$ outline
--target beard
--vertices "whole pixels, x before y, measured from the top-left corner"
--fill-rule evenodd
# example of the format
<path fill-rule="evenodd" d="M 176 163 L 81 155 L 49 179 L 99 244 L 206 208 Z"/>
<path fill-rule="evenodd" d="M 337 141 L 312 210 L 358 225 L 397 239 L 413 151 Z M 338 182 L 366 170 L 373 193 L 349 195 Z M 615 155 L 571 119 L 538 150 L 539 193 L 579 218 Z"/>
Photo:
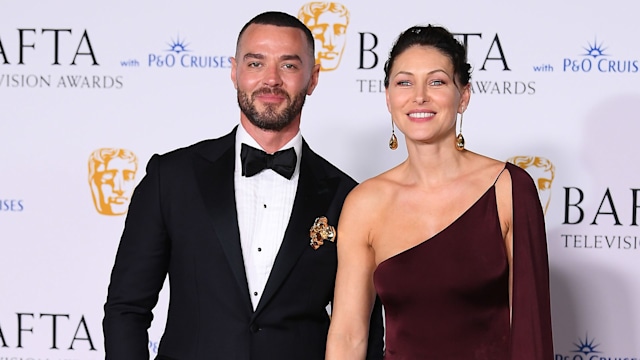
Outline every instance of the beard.
<path fill-rule="evenodd" d="M 301 113 L 306 97 L 306 88 L 302 90 L 297 94 L 292 99 L 287 92 L 279 88 L 263 88 L 252 93 L 250 98 L 246 92 L 237 89 L 237 98 L 240 109 L 254 126 L 267 131 L 279 131 L 291 124 L 296 117 Z M 255 101 L 256 97 L 263 94 L 273 94 L 283 96 L 286 100 L 286 107 L 278 112 L 278 104 L 266 104 L 263 111 L 259 112 L 255 105 Z"/>

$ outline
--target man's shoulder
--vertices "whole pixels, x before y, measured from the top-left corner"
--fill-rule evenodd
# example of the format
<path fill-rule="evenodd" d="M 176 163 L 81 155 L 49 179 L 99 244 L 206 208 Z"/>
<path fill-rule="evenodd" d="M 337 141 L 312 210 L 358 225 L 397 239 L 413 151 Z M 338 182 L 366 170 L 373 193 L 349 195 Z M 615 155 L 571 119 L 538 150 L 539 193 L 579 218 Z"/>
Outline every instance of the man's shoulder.
<path fill-rule="evenodd" d="M 220 137 L 211 139 L 207 139 L 179 148 L 174 149 L 160 155 L 159 156 L 166 160 L 177 159 L 184 159 L 184 157 L 191 157 L 198 154 L 207 157 L 214 157 L 225 151 L 232 147 L 235 143 L 234 139 L 235 129 L 233 131 Z"/>
<path fill-rule="evenodd" d="M 229 133 L 218 138 L 204 140 L 179 148 L 174 149 L 164 153 L 155 153 L 149 160 L 147 167 L 151 166 L 153 167 L 158 166 L 175 170 L 190 166 L 194 161 L 199 159 L 210 162 L 216 161 L 220 156 L 228 151 L 233 151 L 235 142 L 235 129 Z"/>

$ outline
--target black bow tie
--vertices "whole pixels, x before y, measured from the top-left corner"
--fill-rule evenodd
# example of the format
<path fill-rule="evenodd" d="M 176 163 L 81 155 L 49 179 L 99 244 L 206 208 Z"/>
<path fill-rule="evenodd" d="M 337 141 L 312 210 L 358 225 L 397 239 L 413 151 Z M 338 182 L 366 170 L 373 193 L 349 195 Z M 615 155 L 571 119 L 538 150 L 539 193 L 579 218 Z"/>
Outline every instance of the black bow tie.
<path fill-rule="evenodd" d="M 241 146 L 242 176 L 250 177 L 260 172 L 265 169 L 271 169 L 289 180 L 292 177 L 296 166 L 297 157 L 293 148 L 279 151 L 273 154 L 269 154 L 259 149 L 254 148 L 243 143 Z"/>

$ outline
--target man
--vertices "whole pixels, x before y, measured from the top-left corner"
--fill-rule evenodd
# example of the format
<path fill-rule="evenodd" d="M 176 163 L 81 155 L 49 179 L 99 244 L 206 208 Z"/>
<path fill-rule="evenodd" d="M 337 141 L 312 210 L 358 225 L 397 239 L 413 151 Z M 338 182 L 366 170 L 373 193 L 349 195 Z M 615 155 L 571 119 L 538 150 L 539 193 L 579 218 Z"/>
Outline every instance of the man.
<path fill-rule="evenodd" d="M 156 359 L 323 360 L 329 321 L 326 307 L 332 299 L 337 263 L 335 243 L 318 236 L 337 222 L 344 198 L 356 184 L 352 179 L 310 150 L 298 131 L 305 96 L 312 94 L 318 82 L 319 68 L 314 61 L 313 39 L 309 30 L 296 18 L 280 12 L 267 12 L 254 17 L 240 32 L 231 72 L 241 111 L 240 125 L 229 134 L 160 156 L 154 155 L 149 162 L 146 175 L 134 192 L 112 274 L 103 323 L 107 360 L 148 359 L 147 332 L 159 292 L 168 273 L 170 284 L 170 297 L 167 321 Z M 382 358 L 382 313 L 378 306 L 372 314 L 370 359 Z M 261 163 L 273 165 L 273 169 L 261 170 L 254 160 L 262 157 Z M 249 147 L 262 149 L 273 156 L 257 155 Z M 293 162 L 281 163 L 282 157 Z"/>
<path fill-rule="evenodd" d="M 95 208 L 100 214 L 107 215 L 121 215 L 126 213 L 128 208 L 131 195 L 135 186 L 135 177 L 138 167 L 137 158 L 135 154 L 129 150 L 116 148 L 101 148 L 94 151 L 91 155 L 88 162 L 89 176 L 89 183 Z"/>
<path fill-rule="evenodd" d="M 298 13 L 298 17 L 311 30 L 316 42 L 316 57 L 321 66 L 321 71 L 331 71 L 337 69 L 340 63 L 346 44 L 346 33 L 349 22 L 349 11 L 344 5 L 334 2 L 309 2 L 302 6 Z"/>

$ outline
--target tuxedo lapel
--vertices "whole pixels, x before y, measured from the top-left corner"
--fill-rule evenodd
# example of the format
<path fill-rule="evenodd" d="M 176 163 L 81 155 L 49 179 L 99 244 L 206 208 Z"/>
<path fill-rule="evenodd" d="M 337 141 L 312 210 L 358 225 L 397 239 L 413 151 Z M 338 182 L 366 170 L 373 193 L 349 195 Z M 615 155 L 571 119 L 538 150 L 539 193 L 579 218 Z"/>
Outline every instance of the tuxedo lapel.
<path fill-rule="evenodd" d="M 315 218 L 326 214 L 337 185 L 323 172 L 316 156 L 303 140 L 303 146 L 298 186 L 289 223 L 269 277 L 262 295 L 253 317 L 255 318 L 271 299 L 282 284 L 304 251 L 310 247 L 309 231 Z"/>
<path fill-rule="evenodd" d="M 209 214 L 218 239 L 228 260 L 234 276 L 242 293 L 246 293 L 246 297 L 242 297 L 247 308 L 252 309 L 251 301 L 249 296 L 240 240 L 234 191 L 235 141 L 235 130 L 232 133 L 220 139 L 215 149 L 208 149 L 202 153 L 203 158 L 196 162 L 196 175 L 204 204 Z M 217 158 L 210 153 L 219 154 Z"/>

